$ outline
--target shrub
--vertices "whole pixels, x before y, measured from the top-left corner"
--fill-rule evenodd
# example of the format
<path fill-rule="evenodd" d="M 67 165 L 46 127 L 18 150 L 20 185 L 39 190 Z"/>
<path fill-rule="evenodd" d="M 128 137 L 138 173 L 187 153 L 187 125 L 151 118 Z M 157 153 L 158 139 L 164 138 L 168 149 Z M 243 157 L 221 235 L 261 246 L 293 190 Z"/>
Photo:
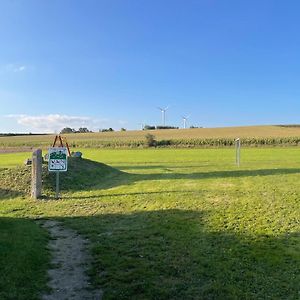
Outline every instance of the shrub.
<path fill-rule="evenodd" d="M 115 131 L 111 128 L 107 128 L 109 129 L 102 129 L 101 132 L 111 132 Z"/>
<path fill-rule="evenodd" d="M 161 141 L 157 141 L 157 146 L 168 146 L 172 145 L 172 141 L 170 140 L 159 140 Z"/>
<path fill-rule="evenodd" d="M 145 125 L 143 129 L 144 130 L 155 130 L 156 129 L 155 126 L 147 125 Z"/>
<path fill-rule="evenodd" d="M 63 128 L 60 132 L 60 134 L 62 134 L 75 133 L 75 129 L 73 129 L 69 127 L 67 127 Z"/>
<path fill-rule="evenodd" d="M 156 126 L 156 129 L 160 130 L 163 129 L 179 129 L 179 127 L 171 126 L 164 126 L 158 125 L 160 126 Z"/>
<path fill-rule="evenodd" d="M 157 141 L 155 139 L 154 135 L 153 135 L 149 133 L 150 134 L 148 134 L 145 136 L 146 140 L 146 146 L 151 147 L 155 147 L 157 143 Z"/>

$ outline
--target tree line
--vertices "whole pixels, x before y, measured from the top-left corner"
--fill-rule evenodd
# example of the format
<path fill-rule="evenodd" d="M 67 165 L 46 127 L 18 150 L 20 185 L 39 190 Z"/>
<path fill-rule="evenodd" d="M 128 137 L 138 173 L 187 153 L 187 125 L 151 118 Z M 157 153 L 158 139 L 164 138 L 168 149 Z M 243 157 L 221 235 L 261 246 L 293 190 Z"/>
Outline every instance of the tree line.
<path fill-rule="evenodd" d="M 73 129 L 75 128 L 65 127 L 60 132 L 60 134 L 78 133 L 90 133 L 94 132 L 85 127 L 82 127 L 77 130 Z M 99 132 L 113 132 L 114 130 L 114 129 L 110 127 L 110 128 L 99 129 Z M 126 129 L 125 128 L 121 128 L 120 131 L 126 131 Z"/>

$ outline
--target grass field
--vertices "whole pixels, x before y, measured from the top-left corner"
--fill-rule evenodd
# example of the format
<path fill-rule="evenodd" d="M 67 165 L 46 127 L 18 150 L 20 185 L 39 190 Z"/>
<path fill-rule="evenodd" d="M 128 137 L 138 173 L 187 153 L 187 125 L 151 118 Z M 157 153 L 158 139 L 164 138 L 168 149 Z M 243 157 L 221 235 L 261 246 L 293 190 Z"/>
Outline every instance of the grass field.
<path fill-rule="evenodd" d="M 222 149 L 168 149 L 110 150 L 82 149 L 85 160 L 78 162 L 71 160 L 70 170 L 62 179 L 62 200 L 30 200 L 24 193 L 26 167 L 3 169 L 22 163 L 27 154 L 0 154 L 0 161 L 0 248 L 0 266 L 6 266 L 5 271 L 0 273 L 0 299 L 35 299 L 45 286 L 45 272 L 49 259 L 46 249 L 47 234 L 34 223 L 35 218 L 55 218 L 90 238 L 93 257 L 93 267 L 90 271 L 94 284 L 104 289 L 104 299 L 299 299 L 300 265 L 300 210 L 299 206 L 300 184 L 300 150 L 296 148 L 271 148 L 243 149 L 241 168 L 234 166 L 234 149 Z M 15 259 L 16 253 L 23 247 L 22 259 Z M 31 247 L 40 254 L 32 259 Z M 50 180 L 47 186 L 48 198 L 50 190 Z"/>
<path fill-rule="evenodd" d="M 170 130 L 133 131 L 115 132 L 87 133 L 67 134 L 66 136 L 70 145 L 75 145 L 78 147 L 99 147 L 103 146 L 110 147 L 120 147 L 124 146 L 137 147 L 143 143 L 145 139 L 145 135 L 149 133 L 153 134 L 158 141 L 167 140 L 176 140 L 180 145 L 180 141 L 188 142 L 192 140 L 215 139 L 225 139 L 232 140 L 238 137 L 242 138 L 257 139 L 288 138 L 300 137 L 300 127 L 263 126 L 246 126 L 244 127 L 203 128 Z M 0 137 L 0 149 L 11 148 L 24 148 L 42 146 L 45 148 L 49 147 L 54 141 L 54 135 L 31 135 L 29 136 L 22 136 Z M 289 140 L 286 144 L 290 144 Z"/>

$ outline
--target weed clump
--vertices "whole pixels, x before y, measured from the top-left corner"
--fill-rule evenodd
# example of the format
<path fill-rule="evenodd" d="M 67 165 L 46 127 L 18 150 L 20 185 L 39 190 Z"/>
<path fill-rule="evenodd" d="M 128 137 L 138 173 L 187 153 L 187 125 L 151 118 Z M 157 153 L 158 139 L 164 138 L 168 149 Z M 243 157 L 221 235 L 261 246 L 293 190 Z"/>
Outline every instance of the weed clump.
<path fill-rule="evenodd" d="M 145 136 L 146 142 L 146 146 L 149 147 L 155 147 L 157 145 L 157 141 L 155 140 L 155 136 L 149 133 Z"/>

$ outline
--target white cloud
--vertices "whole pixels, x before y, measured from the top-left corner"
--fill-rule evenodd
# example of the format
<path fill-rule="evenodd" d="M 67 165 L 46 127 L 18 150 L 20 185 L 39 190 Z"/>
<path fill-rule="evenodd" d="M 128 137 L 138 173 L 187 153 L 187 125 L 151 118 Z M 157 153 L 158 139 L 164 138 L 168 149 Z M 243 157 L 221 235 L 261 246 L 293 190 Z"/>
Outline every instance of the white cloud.
<path fill-rule="evenodd" d="M 107 119 L 97 119 L 89 117 L 83 116 L 73 116 L 67 115 L 53 114 L 33 116 L 21 114 L 19 115 L 7 115 L 6 117 L 15 119 L 17 122 L 28 130 L 34 132 L 47 132 L 45 133 L 54 132 L 58 132 L 65 127 L 69 127 L 77 129 L 80 127 L 86 127 L 90 130 L 96 131 L 100 128 L 106 125 L 108 121 Z"/>

